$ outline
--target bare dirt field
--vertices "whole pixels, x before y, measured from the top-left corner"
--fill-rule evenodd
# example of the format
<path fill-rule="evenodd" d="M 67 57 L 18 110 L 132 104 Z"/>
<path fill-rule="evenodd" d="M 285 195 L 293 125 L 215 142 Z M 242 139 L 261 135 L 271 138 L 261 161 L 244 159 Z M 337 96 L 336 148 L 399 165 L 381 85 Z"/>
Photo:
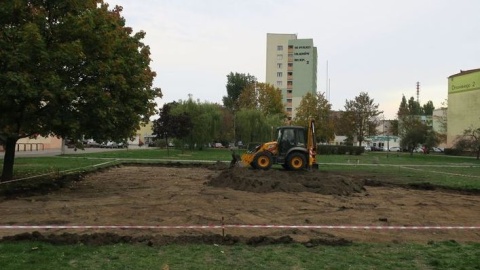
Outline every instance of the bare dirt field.
<path fill-rule="evenodd" d="M 241 168 L 230 168 L 218 163 L 206 166 L 122 166 L 87 175 L 79 181 L 71 182 L 67 187 L 44 194 L 0 197 L 0 225 L 219 225 L 223 224 L 323 225 L 428 226 L 480 226 L 480 195 L 463 194 L 455 191 L 415 189 L 383 185 L 381 179 L 369 180 L 368 175 L 350 175 L 319 171 L 292 172 L 280 170 L 260 171 Z M 347 242 L 391 242 L 398 243 L 411 242 L 426 243 L 434 241 L 480 242 L 480 230 L 398 230 L 263 228 L 226 228 L 222 239 L 222 230 L 217 228 L 204 229 L 82 229 L 14 230 L 0 229 L 0 236 L 4 239 L 48 239 L 52 241 L 77 242 L 88 235 L 93 242 L 123 241 L 172 242 L 181 238 L 180 242 L 211 242 L 220 239 L 233 242 L 244 241 L 251 243 L 268 241 L 341 244 Z"/>

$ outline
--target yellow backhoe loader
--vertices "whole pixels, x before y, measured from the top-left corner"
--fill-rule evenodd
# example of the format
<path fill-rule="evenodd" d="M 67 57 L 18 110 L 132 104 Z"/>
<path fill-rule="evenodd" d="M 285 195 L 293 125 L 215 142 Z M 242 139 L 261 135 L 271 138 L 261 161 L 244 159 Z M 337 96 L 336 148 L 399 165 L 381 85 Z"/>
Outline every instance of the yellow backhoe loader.
<path fill-rule="evenodd" d="M 315 136 L 315 125 L 314 120 L 310 120 L 307 128 L 296 126 L 283 126 L 277 128 L 277 140 L 256 145 L 253 149 L 249 150 L 240 157 L 234 153 L 232 155 L 232 165 L 239 163 L 242 165 L 250 166 L 255 169 L 261 169 L 266 170 L 270 169 L 273 164 L 280 164 L 286 169 L 291 170 L 314 169 L 318 169 L 318 165 L 316 162 L 316 152 L 317 148 Z"/>

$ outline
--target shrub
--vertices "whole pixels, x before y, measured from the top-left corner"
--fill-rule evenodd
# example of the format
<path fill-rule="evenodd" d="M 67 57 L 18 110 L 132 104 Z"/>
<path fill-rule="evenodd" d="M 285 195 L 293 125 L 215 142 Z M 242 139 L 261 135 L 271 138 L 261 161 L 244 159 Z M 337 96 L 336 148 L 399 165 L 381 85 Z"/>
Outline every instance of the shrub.
<path fill-rule="evenodd" d="M 463 152 L 461 149 L 453 148 L 445 148 L 444 151 L 445 155 L 449 155 L 458 156 L 462 155 L 462 151 Z"/>
<path fill-rule="evenodd" d="M 364 151 L 364 147 L 357 146 L 337 145 L 318 145 L 317 150 L 318 154 L 323 155 L 344 155 L 348 154 L 353 155 L 359 155 L 363 153 Z"/>

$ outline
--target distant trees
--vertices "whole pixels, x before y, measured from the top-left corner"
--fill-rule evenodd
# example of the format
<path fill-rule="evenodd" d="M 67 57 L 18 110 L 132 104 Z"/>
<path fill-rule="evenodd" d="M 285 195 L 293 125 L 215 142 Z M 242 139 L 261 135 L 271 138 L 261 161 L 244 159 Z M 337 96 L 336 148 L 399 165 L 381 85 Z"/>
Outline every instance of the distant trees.
<path fill-rule="evenodd" d="M 408 149 L 412 153 L 417 146 L 422 145 L 426 148 L 429 149 L 439 144 L 441 140 L 441 136 L 437 132 L 433 130 L 432 123 L 432 115 L 435 108 L 430 100 L 423 107 L 412 97 L 407 101 L 404 95 L 402 96 L 402 100 L 397 114 L 398 118 L 398 133 L 401 140 L 401 147 Z"/>
<path fill-rule="evenodd" d="M 369 97 L 368 93 L 362 92 L 352 100 L 346 100 L 345 107 L 344 105 L 345 110 L 342 114 L 341 118 L 342 125 L 350 128 L 343 128 L 343 129 L 348 137 L 356 137 L 359 146 L 361 145 L 367 135 L 368 136 L 375 135 L 376 131 L 376 127 L 378 123 L 377 117 L 383 112 L 378 110 L 379 105 L 374 103 L 374 100 Z"/>
<path fill-rule="evenodd" d="M 287 116 L 282 102 L 282 97 L 281 90 L 275 87 L 270 84 L 264 83 L 256 83 L 248 85 L 243 90 L 239 96 L 238 101 L 238 109 L 255 109 L 261 111 L 263 115 L 267 116 L 272 115 L 280 115 L 284 117 Z"/>
<path fill-rule="evenodd" d="M 181 139 L 182 145 L 187 144 L 190 149 L 199 148 L 197 149 L 202 149 L 204 145 L 213 141 L 218 141 L 222 140 L 223 136 L 221 132 L 222 130 L 222 109 L 219 104 L 207 103 L 202 103 L 194 100 L 190 95 L 188 100 L 179 102 L 179 104 L 172 109 L 172 114 L 177 115 L 187 114 L 191 120 L 192 125 L 188 133 L 181 138 L 176 139 Z"/>
<path fill-rule="evenodd" d="M 293 124 L 307 127 L 308 125 L 309 119 L 313 118 L 315 121 L 316 133 L 318 142 L 329 142 L 334 139 L 335 134 L 334 133 L 333 121 L 331 115 L 331 105 L 325 97 L 324 93 L 319 92 L 315 95 L 311 93 L 307 93 L 302 99 L 299 106 L 296 110 L 295 118 L 294 119 Z"/>
<path fill-rule="evenodd" d="M 424 115 L 433 115 L 433 110 L 434 112 L 435 108 L 432 101 L 428 101 L 427 103 L 423 105 L 422 110 Z"/>
<path fill-rule="evenodd" d="M 172 110 L 179 104 L 175 102 L 164 104 L 162 108 L 159 113 L 159 118 L 153 122 L 153 131 L 155 135 L 159 138 L 165 139 L 165 141 L 168 145 L 168 138 L 175 138 L 182 139 L 187 136 L 190 132 L 193 126 L 192 120 L 190 116 L 185 112 L 180 112 L 176 114 L 172 113 Z"/>
<path fill-rule="evenodd" d="M 236 73 L 230 72 L 227 76 L 227 85 L 226 83 L 227 96 L 223 96 L 223 105 L 231 111 L 237 111 L 239 106 L 238 99 L 241 93 L 248 87 L 254 86 L 257 80 L 253 75 L 241 73 Z"/>
<path fill-rule="evenodd" d="M 155 112 L 155 98 L 162 96 L 160 89 L 152 87 L 153 80 L 156 75 L 150 68 L 150 48 L 143 43 L 145 32 L 134 33 L 131 28 L 125 25 L 125 20 L 121 15 L 122 7 L 110 8 L 102 1 L 55 1 L 51 0 L 37 1 L 19 0 L 17 1 L 1 1 L 0 6 L 0 142 L 5 148 L 5 155 L 1 180 L 11 180 L 13 175 L 16 142 L 21 138 L 40 136 L 55 136 L 79 140 L 85 137 L 100 141 L 111 140 L 122 140 L 132 136 L 142 123 L 147 121 Z"/>
<path fill-rule="evenodd" d="M 283 125 L 283 119 L 277 115 L 265 116 L 261 111 L 253 109 L 242 109 L 236 115 L 238 130 L 237 136 L 239 140 L 249 143 L 250 142 L 262 142 L 269 141 L 275 138 L 274 132 L 278 126 Z"/>
<path fill-rule="evenodd" d="M 282 101 L 281 90 L 269 84 L 263 83 L 255 83 L 257 84 L 247 86 L 239 96 L 238 105 L 239 111 L 235 114 L 236 126 L 236 139 L 245 142 L 259 142 L 272 140 L 274 135 L 272 133 L 275 128 L 284 124 L 284 120 L 286 117 L 286 113 Z"/>
<path fill-rule="evenodd" d="M 228 134 L 229 141 L 237 142 L 241 140 L 247 142 L 271 139 L 271 129 L 278 126 L 283 123 L 286 115 L 282 101 L 281 90 L 269 84 L 257 82 L 255 77 L 249 74 L 237 73 L 230 72 L 227 76 L 227 85 L 226 83 L 227 96 L 223 97 L 224 106 L 232 116 L 232 132 L 225 130 L 224 135 Z M 225 119 L 229 118 L 227 112 Z"/>

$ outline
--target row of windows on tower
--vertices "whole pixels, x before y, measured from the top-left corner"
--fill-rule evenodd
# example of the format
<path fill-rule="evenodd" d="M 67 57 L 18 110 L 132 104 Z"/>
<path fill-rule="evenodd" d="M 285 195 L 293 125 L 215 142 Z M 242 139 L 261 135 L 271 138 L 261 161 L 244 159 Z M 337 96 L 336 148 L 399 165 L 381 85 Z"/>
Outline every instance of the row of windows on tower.
<path fill-rule="evenodd" d="M 283 51 L 283 45 L 277 45 L 277 51 Z M 293 45 L 289 45 L 288 47 L 289 49 L 293 49 Z"/>
<path fill-rule="evenodd" d="M 292 87 L 293 85 L 293 81 L 287 81 L 287 87 Z M 283 82 L 281 81 L 277 81 L 277 83 L 276 83 L 278 87 L 279 87 L 283 86 Z"/>
<path fill-rule="evenodd" d="M 277 67 L 278 69 L 282 69 L 283 68 L 283 64 L 281 63 L 277 63 Z M 291 68 L 293 67 L 293 63 L 288 63 L 288 67 Z"/>
<path fill-rule="evenodd" d="M 277 77 L 279 78 L 283 77 L 283 72 L 277 72 Z M 293 72 L 287 72 L 287 76 L 289 77 L 293 76 Z"/>
<path fill-rule="evenodd" d="M 283 61 L 283 54 L 277 54 L 277 60 L 281 61 L 282 59 Z M 289 62 L 292 62 L 293 60 L 293 54 L 288 54 L 289 60 Z"/>

